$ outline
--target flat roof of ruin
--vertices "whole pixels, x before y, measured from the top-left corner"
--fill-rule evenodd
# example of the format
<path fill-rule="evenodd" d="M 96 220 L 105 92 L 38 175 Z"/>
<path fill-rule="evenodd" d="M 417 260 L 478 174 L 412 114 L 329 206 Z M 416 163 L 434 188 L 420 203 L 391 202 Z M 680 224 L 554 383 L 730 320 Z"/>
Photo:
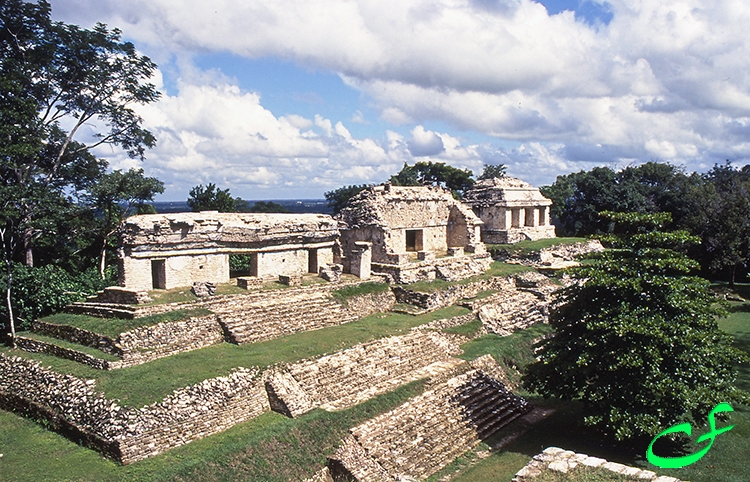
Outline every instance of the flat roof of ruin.
<path fill-rule="evenodd" d="M 539 189 L 526 182 L 516 178 L 508 177 L 503 177 L 477 181 L 473 187 L 465 193 L 464 202 L 473 206 L 491 206 L 495 205 L 504 206 L 547 206 L 552 204 L 552 201 L 542 195 Z"/>

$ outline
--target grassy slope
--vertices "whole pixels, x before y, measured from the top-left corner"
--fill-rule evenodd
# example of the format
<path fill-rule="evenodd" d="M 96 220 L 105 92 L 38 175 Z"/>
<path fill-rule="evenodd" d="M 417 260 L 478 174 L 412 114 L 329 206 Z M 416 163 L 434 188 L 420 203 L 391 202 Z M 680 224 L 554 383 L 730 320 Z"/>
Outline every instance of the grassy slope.
<path fill-rule="evenodd" d="M 466 308 L 450 307 L 416 317 L 400 314 L 374 315 L 346 324 L 288 336 L 264 342 L 238 346 L 226 343 L 153 361 L 139 366 L 110 371 L 96 370 L 71 361 L 43 355 L 18 352 L 13 354 L 40 360 L 44 366 L 49 366 L 58 371 L 84 378 L 97 380 L 97 387 L 109 397 L 121 400 L 122 404 L 138 407 L 160 400 L 175 389 L 197 383 L 205 379 L 225 375 L 234 367 L 266 366 L 279 363 L 288 363 L 333 352 L 356 344 L 387 336 L 405 333 L 412 327 L 440 318 L 446 318 L 468 313 Z M 8 353 L 3 347 L 0 351 Z"/>
<path fill-rule="evenodd" d="M 0 460 L 0 480 L 8 482 L 77 480 L 75 481 L 219 481 L 250 480 L 283 482 L 302 479 L 310 476 L 324 465 L 326 456 L 331 454 L 350 428 L 378 414 L 394 408 L 422 391 L 423 384 L 416 382 L 347 410 L 333 413 L 317 410 L 296 419 L 290 419 L 275 413 L 268 413 L 223 432 L 169 451 L 163 454 L 123 467 L 101 457 L 93 451 L 79 446 L 56 434 L 49 432 L 39 425 L 10 413 L 0 411 L 0 452 L 4 455 Z"/>

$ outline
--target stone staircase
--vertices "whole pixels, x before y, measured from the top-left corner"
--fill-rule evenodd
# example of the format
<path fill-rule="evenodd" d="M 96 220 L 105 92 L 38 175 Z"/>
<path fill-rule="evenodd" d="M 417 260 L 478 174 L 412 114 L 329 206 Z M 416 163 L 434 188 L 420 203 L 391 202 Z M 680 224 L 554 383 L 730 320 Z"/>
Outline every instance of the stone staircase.
<path fill-rule="evenodd" d="M 219 321 L 224 329 L 227 340 L 237 344 L 258 342 L 280 337 L 286 335 L 346 323 L 355 319 L 342 304 L 332 298 L 329 293 L 323 291 L 311 292 L 299 292 L 270 294 L 245 303 L 240 307 L 217 304 L 210 308 L 219 315 Z"/>
<path fill-rule="evenodd" d="M 411 381 L 434 376 L 452 369 L 465 362 L 451 356 L 461 353 L 460 349 L 439 333 L 414 332 L 406 335 L 385 338 L 316 359 L 290 365 L 285 372 L 272 377 L 267 386 L 271 398 L 277 401 L 275 410 L 293 417 L 300 415 L 319 406 L 327 410 L 341 410 L 352 406 Z"/>
<path fill-rule="evenodd" d="M 484 299 L 472 303 L 472 308 L 482 322 L 486 330 L 501 336 L 506 336 L 517 330 L 523 329 L 537 323 L 547 322 L 548 316 L 548 300 L 543 295 L 529 291 L 520 290 L 503 291 Z"/>
<path fill-rule="evenodd" d="M 502 383 L 480 369 L 475 369 L 452 378 L 393 410 L 368 421 L 350 430 L 350 435 L 332 458 L 330 466 L 335 480 L 375 481 L 409 478 L 421 480 L 438 471 L 456 458 L 531 409 L 527 402 L 509 392 Z"/>

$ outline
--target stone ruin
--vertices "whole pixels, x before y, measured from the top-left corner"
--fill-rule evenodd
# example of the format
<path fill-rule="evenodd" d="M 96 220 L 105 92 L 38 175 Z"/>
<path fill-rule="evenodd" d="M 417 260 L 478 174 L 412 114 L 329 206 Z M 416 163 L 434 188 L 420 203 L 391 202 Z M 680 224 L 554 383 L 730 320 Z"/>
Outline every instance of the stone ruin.
<path fill-rule="evenodd" d="M 481 230 L 482 239 L 485 243 L 500 244 L 515 243 L 524 240 L 535 240 L 555 237 L 555 227 L 550 224 L 550 207 L 552 202 L 543 196 L 538 189 L 523 181 L 509 177 L 479 180 L 464 196 L 464 202 L 469 205 L 484 223 Z"/>
<path fill-rule="evenodd" d="M 318 268 L 334 262 L 334 247 L 339 237 L 339 225 L 332 217 L 320 214 L 278 214 L 222 213 L 212 211 L 195 213 L 154 214 L 131 216 L 124 221 L 120 228 L 120 286 L 135 291 L 191 286 L 195 282 L 227 283 L 230 279 L 229 254 L 243 254 L 248 256 L 250 276 L 262 279 L 277 279 L 279 275 L 298 276 L 304 273 L 318 273 Z"/>
<path fill-rule="evenodd" d="M 440 279 L 455 280 L 482 273 L 489 267 L 490 258 L 481 239 L 480 229 L 482 222 L 467 206 L 454 199 L 450 191 L 440 187 L 427 186 L 415 187 L 393 186 L 388 183 L 380 186 L 373 186 L 354 196 L 336 218 L 343 224 L 340 240 L 343 254 L 344 271 L 365 278 L 369 277 L 370 271 L 383 275 L 397 283 L 410 283 L 415 281 Z"/>

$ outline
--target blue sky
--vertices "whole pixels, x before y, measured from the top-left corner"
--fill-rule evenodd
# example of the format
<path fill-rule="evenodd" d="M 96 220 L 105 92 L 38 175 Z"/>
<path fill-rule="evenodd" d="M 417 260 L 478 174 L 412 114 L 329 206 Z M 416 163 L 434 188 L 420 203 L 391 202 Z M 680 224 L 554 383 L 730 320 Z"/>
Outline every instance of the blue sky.
<path fill-rule="evenodd" d="M 97 151 L 114 168 L 140 167 L 167 183 L 162 200 L 183 200 L 192 186 L 211 181 L 246 199 L 321 198 L 324 192 L 346 184 L 381 183 L 404 164 L 425 160 L 444 162 L 480 173 L 483 164 L 505 163 L 510 174 L 537 185 L 550 184 L 557 175 L 601 165 L 619 167 L 653 160 L 668 161 L 700 172 L 727 158 L 743 166 L 750 158 L 750 42 L 746 33 L 750 11 L 741 0 L 610 0 L 560 1 L 506 0 L 274 0 L 181 0 L 52 0 L 53 18 L 90 28 L 97 20 L 118 28 L 161 68 L 154 81 L 164 93 L 160 102 L 139 109 L 145 125 L 157 135 L 158 144 L 141 164 L 110 148 Z"/>

